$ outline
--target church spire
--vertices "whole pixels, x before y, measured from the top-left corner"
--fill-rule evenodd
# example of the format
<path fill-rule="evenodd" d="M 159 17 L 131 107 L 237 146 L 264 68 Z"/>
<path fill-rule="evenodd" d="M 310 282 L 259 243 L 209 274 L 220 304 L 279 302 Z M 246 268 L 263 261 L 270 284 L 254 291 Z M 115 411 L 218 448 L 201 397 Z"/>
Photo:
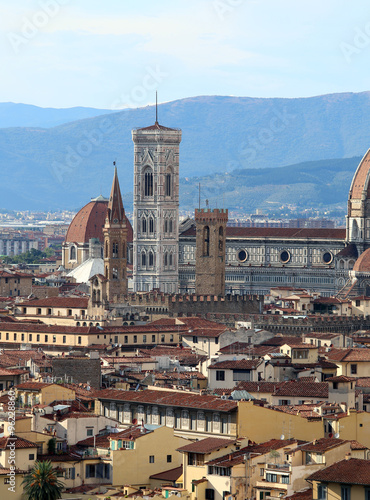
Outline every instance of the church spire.
<path fill-rule="evenodd" d="M 107 212 L 107 218 L 110 223 L 119 223 L 121 224 L 125 222 L 125 216 L 118 178 L 117 171 L 116 163 L 114 160 L 113 164 L 115 169 L 114 174 L 112 186 L 109 200 Z"/>

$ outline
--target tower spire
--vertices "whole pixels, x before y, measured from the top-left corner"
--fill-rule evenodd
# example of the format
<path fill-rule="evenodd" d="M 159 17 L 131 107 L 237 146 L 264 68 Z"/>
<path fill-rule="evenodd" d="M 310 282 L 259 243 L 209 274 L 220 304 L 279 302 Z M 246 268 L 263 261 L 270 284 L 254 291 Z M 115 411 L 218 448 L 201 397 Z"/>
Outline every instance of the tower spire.
<path fill-rule="evenodd" d="M 110 223 L 119 223 L 121 224 L 125 222 L 125 216 L 118 178 L 117 170 L 116 161 L 113 162 L 114 168 L 114 174 L 110 196 L 108 204 L 107 217 Z"/>

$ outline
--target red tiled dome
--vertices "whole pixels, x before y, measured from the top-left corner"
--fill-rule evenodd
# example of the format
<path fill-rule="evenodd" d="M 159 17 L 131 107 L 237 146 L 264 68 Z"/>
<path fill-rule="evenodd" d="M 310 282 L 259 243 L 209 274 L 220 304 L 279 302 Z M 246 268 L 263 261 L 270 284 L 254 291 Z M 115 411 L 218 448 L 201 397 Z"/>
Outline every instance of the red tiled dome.
<path fill-rule="evenodd" d="M 365 250 L 356 261 L 353 268 L 353 271 L 360 272 L 370 272 L 370 248 L 366 250 Z"/>
<path fill-rule="evenodd" d="M 368 174 L 370 170 L 370 151 L 369 149 L 363 158 L 360 163 L 353 178 L 350 190 L 349 197 L 351 199 L 361 199 L 363 191 L 366 191 L 368 197 L 370 197 L 370 187 L 369 178 Z"/>
<path fill-rule="evenodd" d="M 103 199 L 93 200 L 83 207 L 74 217 L 68 229 L 65 240 L 66 243 L 74 242 L 79 243 L 88 243 L 91 238 L 98 238 L 102 244 L 104 240 L 102 228 L 104 227 L 108 204 L 108 200 Z M 127 232 L 127 241 L 132 243 L 133 237 L 133 230 L 130 222 L 126 216 Z"/>
<path fill-rule="evenodd" d="M 67 232 L 65 242 L 88 243 L 91 238 L 98 238 L 102 244 L 104 240 L 102 229 L 104 225 L 108 203 L 107 199 L 103 201 L 91 201 L 86 205 L 76 214 L 71 223 Z"/>

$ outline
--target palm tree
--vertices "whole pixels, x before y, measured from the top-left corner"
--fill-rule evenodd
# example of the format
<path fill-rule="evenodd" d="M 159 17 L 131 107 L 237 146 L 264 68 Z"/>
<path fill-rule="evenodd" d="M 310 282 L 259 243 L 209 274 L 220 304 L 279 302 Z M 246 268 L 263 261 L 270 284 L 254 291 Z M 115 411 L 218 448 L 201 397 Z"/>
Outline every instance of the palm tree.
<path fill-rule="evenodd" d="M 36 461 L 33 468 L 31 470 L 24 478 L 22 482 L 24 486 L 24 493 L 26 494 L 27 500 L 56 500 L 61 498 L 61 493 L 64 487 L 63 483 L 57 479 L 56 473 L 53 469 L 50 461 Z"/>

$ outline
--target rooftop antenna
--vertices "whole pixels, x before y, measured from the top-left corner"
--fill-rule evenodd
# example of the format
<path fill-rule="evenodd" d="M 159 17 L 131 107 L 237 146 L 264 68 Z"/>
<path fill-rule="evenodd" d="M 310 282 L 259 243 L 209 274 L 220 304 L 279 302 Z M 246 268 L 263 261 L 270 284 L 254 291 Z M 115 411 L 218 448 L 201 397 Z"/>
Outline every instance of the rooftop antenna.
<path fill-rule="evenodd" d="M 157 90 L 156 93 L 156 119 L 155 123 L 158 124 L 158 103 L 157 94 Z"/>
<path fill-rule="evenodd" d="M 200 211 L 201 199 L 201 185 L 199 182 L 199 209 Z"/>

